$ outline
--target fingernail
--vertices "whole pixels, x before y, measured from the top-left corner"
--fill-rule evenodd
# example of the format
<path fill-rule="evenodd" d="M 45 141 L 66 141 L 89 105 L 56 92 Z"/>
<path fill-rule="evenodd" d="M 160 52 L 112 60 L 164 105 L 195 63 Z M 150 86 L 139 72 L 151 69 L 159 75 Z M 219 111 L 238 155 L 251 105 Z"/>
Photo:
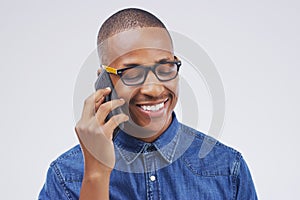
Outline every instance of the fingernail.
<path fill-rule="evenodd" d="M 107 90 L 111 90 L 110 87 L 106 87 L 105 89 Z"/>

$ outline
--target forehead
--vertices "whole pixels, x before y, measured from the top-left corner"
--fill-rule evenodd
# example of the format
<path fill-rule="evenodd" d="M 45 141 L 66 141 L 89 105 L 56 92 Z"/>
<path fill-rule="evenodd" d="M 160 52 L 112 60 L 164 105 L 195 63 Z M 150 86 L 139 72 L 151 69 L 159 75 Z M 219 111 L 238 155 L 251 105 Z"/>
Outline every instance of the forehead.
<path fill-rule="evenodd" d="M 146 27 L 148 28 L 138 28 L 122 32 L 114 35 L 103 42 L 103 50 L 100 56 L 102 56 L 101 61 L 105 60 L 106 64 L 109 64 L 121 57 L 125 55 L 132 55 L 131 51 L 132 52 L 136 52 L 145 50 L 150 49 L 153 51 L 157 50 L 157 52 L 166 52 L 173 53 L 173 48 L 171 39 L 167 31 L 163 28 L 151 27 L 152 28 Z"/>

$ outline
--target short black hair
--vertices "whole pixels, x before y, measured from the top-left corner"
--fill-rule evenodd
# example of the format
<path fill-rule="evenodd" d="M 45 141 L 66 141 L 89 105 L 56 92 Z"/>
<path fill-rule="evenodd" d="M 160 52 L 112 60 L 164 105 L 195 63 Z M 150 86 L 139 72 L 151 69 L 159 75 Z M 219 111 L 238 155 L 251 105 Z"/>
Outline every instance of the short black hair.
<path fill-rule="evenodd" d="M 128 30 L 136 28 L 149 27 L 156 27 L 163 28 L 167 30 L 164 24 L 155 16 L 147 11 L 137 8 L 127 8 L 117 12 L 108 18 L 102 25 L 99 31 L 97 39 L 97 46 L 99 46 L 102 42 L 115 34 Z"/>

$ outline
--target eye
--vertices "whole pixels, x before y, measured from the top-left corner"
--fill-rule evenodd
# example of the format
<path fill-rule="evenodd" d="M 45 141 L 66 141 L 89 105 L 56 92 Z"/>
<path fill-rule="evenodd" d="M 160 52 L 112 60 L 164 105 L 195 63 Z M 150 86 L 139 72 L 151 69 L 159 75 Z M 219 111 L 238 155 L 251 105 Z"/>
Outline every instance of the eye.
<path fill-rule="evenodd" d="M 144 70 L 142 68 L 134 67 L 136 68 L 132 68 L 127 70 L 122 73 L 122 77 L 124 80 L 133 81 L 139 80 L 143 78 L 144 76 Z"/>
<path fill-rule="evenodd" d="M 158 76 L 172 76 L 177 73 L 177 69 L 176 65 L 172 62 L 173 63 L 169 62 L 164 64 L 159 65 L 156 69 L 156 72 Z"/>

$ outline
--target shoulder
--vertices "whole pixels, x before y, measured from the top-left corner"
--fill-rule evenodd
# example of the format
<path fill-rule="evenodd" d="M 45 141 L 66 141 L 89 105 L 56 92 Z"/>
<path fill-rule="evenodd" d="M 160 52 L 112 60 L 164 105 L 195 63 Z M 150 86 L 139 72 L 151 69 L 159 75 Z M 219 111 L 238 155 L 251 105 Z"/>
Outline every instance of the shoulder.
<path fill-rule="evenodd" d="M 73 181 L 78 180 L 78 181 L 82 179 L 83 175 L 84 166 L 84 162 L 82 153 L 80 145 L 76 145 L 61 155 L 55 160 L 51 163 L 50 168 L 51 168 L 55 171 L 56 175 L 60 176 L 63 180 L 68 181 Z"/>
<path fill-rule="evenodd" d="M 240 152 L 222 143 L 216 139 L 192 128 L 187 126 L 183 124 L 180 124 L 181 134 L 182 132 L 182 138 L 192 138 L 192 142 L 191 142 L 189 147 L 183 155 L 182 159 L 189 168 L 195 173 L 203 175 L 215 176 L 220 175 L 237 175 L 240 163 L 242 160 L 242 156 Z"/>
<path fill-rule="evenodd" d="M 39 199 L 78 199 L 82 181 L 83 177 L 83 172 L 84 168 L 83 161 L 83 157 L 80 146 L 78 145 L 64 153 L 51 163 L 47 173 L 46 181 L 39 195 Z"/>
<path fill-rule="evenodd" d="M 79 144 L 75 146 L 65 152 L 58 157 L 54 162 L 61 163 L 63 163 L 68 160 L 69 161 L 75 161 L 73 160 L 77 161 L 83 159 L 83 157 L 80 145 Z"/>

